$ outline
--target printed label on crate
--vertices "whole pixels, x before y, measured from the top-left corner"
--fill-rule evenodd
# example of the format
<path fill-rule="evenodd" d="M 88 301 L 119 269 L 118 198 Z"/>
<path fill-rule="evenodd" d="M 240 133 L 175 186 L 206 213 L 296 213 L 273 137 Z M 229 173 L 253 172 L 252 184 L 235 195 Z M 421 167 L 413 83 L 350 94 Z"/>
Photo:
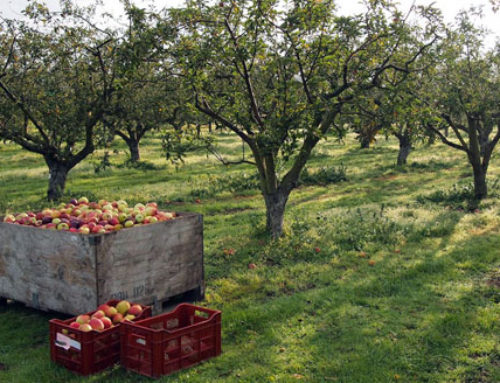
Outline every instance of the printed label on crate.
<path fill-rule="evenodd" d="M 55 342 L 56 346 L 63 348 L 67 350 L 71 347 L 72 347 L 78 350 L 81 350 L 81 343 L 72 339 L 69 337 L 61 333 L 57 333 Z"/>
<path fill-rule="evenodd" d="M 146 340 L 141 338 L 137 338 L 139 339 L 136 339 L 136 343 L 140 344 L 144 346 L 146 345 Z"/>

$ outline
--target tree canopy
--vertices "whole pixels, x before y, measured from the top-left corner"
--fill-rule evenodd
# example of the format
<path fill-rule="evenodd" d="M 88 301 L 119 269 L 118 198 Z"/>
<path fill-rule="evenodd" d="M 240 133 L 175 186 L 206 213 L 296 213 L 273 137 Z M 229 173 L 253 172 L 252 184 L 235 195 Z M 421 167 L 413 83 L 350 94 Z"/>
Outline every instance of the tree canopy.
<path fill-rule="evenodd" d="M 345 106 L 375 88 L 383 86 L 388 76 L 402 80 L 412 71 L 415 60 L 435 42 L 435 15 L 431 8 L 419 8 L 420 15 L 427 21 L 424 27 L 413 26 L 390 2 L 368 1 L 366 12 L 352 16 L 337 16 L 334 1 L 298 1 L 284 2 L 270 0 L 266 1 L 235 1 L 213 5 L 195 1 L 188 2 L 186 8 L 171 11 L 170 18 L 179 28 L 178 46 L 176 64 L 195 97 L 194 106 L 238 135 L 251 149 L 254 163 L 259 173 L 262 193 L 267 206 L 267 227 L 276 237 L 281 234 L 286 202 L 315 146 L 328 133 Z M 398 54 L 403 45 L 408 53 L 404 58 Z"/>
<path fill-rule="evenodd" d="M 14 141 L 25 149 L 43 156 L 50 170 L 48 199 L 57 199 L 63 191 L 67 174 L 71 169 L 93 152 L 96 126 L 101 121 L 113 91 L 114 75 L 111 64 L 114 54 L 111 37 L 106 33 L 102 33 L 80 19 L 69 5 L 61 13 L 53 14 L 40 3 L 35 2 L 26 8 L 27 20 L 0 20 L 0 92 L 2 100 L 0 104 L 0 137 Z"/>

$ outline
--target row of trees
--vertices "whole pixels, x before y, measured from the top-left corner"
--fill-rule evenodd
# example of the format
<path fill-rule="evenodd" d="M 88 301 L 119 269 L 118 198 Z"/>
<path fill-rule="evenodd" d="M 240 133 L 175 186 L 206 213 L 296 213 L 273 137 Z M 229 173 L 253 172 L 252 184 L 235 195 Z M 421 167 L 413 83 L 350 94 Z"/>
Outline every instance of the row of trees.
<path fill-rule="evenodd" d="M 0 136 L 44 157 L 50 172 L 48 199 L 61 197 L 68 172 L 95 150 L 102 138 L 117 135 L 129 145 L 132 160 L 139 160 L 139 143 L 144 134 L 154 129 L 167 129 L 167 141 L 183 139 L 188 134 L 185 124 L 217 123 L 237 135 L 251 150 L 251 162 L 257 169 L 266 206 L 268 231 L 275 237 L 281 234 L 286 203 L 315 147 L 326 135 L 353 129 L 368 143 L 378 131 L 394 135 L 400 142 L 399 164 L 404 164 L 414 143 L 430 134 L 440 138 L 444 143 L 465 153 L 474 173 L 476 199 L 487 196 L 486 175 L 490 158 L 499 139 L 500 44 L 489 50 L 482 48 L 484 34 L 472 24 L 468 13 L 460 13 L 454 26 L 446 26 L 435 8 L 414 6 L 408 14 L 402 14 L 391 1 L 367 0 L 364 13 L 339 17 L 333 1 L 234 0 L 211 5 L 201 1 L 188 1 L 184 7 L 149 13 L 127 3 L 128 28 L 100 28 L 93 23 L 95 8 L 82 9 L 65 0 L 60 13 L 52 13 L 40 3 L 34 1 L 26 10 L 26 21 L 2 19 L 0 26 Z M 182 156 L 178 145 L 164 145 L 170 157 Z M 450 128 L 454 136 L 446 135 L 442 130 Z M 285 163 L 285 170 L 278 171 L 278 163 Z"/>

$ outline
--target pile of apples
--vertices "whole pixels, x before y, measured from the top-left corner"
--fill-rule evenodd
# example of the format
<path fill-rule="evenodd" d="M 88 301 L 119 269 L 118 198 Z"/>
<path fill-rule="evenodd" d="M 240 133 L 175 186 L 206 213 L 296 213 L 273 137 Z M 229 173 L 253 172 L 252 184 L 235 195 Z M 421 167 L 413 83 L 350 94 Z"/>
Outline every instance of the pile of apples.
<path fill-rule="evenodd" d="M 77 316 L 75 321 L 70 324 L 70 328 L 78 329 L 84 332 L 88 332 L 94 330 L 99 332 L 112 327 L 124 321 L 131 321 L 133 320 L 142 313 L 143 309 L 141 305 L 137 304 L 131 306 L 130 302 L 123 300 L 117 303 L 116 307 L 105 304 L 100 305 L 97 310 L 91 316 L 84 314 Z"/>
<path fill-rule="evenodd" d="M 45 209 L 40 212 L 31 212 L 21 213 L 16 216 L 9 214 L 4 217 L 4 222 L 39 227 L 39 228 L 63 230 L 83 234 L 91 234 L 106 233 L 136 226 L 170 220 L 177 216 L 175 212 L 160 211 L 155 201 L 146 204 L 138 203 L 133 207 L 129 207 L 127 202 L 123 200 L 109 202 L 103 199 L 97 202 L 90 202 L 85 196 L 77 200 L 73 199 L 66 203 L 62 203 L 55 209 Z"/>

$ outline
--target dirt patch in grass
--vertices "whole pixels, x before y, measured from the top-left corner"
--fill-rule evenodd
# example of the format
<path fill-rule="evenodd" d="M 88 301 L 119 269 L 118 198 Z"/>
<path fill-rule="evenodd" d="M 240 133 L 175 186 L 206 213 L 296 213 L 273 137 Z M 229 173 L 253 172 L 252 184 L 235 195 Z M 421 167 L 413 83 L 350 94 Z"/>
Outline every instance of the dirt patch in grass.
<path fill-rule="evenodd" d="M 492 286 L 500 289 L 500 274 L 497 274 L 488 279 L 487 282 L 486 282 L 488 286 Z"/>
<path fill-rule="evenodd" d="M 0 362 L 0 371 L 2 371 L 7 370 L 7 366 L 4 364 Z"/>

